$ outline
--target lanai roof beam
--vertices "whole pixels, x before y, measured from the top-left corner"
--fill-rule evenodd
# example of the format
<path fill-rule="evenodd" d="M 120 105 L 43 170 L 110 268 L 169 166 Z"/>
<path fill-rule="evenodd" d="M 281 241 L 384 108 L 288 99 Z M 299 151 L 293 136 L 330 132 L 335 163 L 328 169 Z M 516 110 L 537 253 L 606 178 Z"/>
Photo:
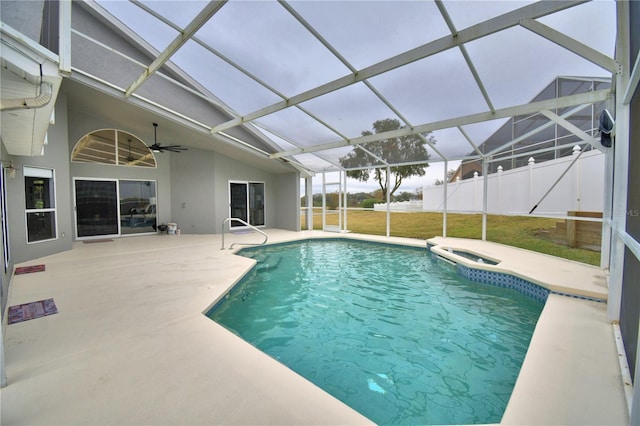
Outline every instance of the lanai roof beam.
<path fill-rule="evenodd" d="M 633 95 L 639 84 L 640 80 L 640 55 L 638 55 L 632 71 L 630 76 L 629 83 L 626 89 L 625 93 L 623 97 L 623 104 L 626 105 L 630 104 Z"/>
<path fill-rule="evenodd" d="M 556 44 L 607 70 L 615 74 L 619 71 L 619 67 L 615 60 L 580 42 L 550 27 L 539 22 L 534 19 L 526 18 L 521 21 L 520 25 L 527 29 Z"/>
<path fill-rule="evenodd" d="M 337 50 L 334 46 L 330 43 L 308 22 L 284 0 L 279 0 L 279 3 L 306 29 L 344 65 L 353 73 L 357 74 L 357 69 L 342 55 Z M 406 126 L 412 127 L 412 125 L 406 117 L 367 80 L 363 80 L 363 82 L 367 88 L 404 122 Z M 436 147 L 425 137 L 421 134 L 419 134 L 419 138 L 424 142 L 442 158 L 445 158 Z M 346 135 L 343 139 L 347 140 Z"/>
<path fill-rule="evenodd" d="M 371 156 L 378 161 L 379 161 L 385 166 L 389 166 L 390 164 L 386 161 L 380 157 L 376 155 L 369 150 L 360 145 L 356 145 L 356 147 L 360 149 L 366 153 Z"/>
<path fill-rule="evenodd" d="M 220 10 L 227 0 L 215 1 L 207 3 L 203 9 L 165 49 L 126 90 L 125 95 L 127 98 L 134 92 L 149 78 L 170 59 L 172 55 L 194 35 L 212 16 Z"/>
<path fill-rule="evenodd" d="M 256 122 L 251 124 L 256 127 L 270 133 L 286 142 L 291 145 L 300 148 L 303 146 L 296 142 L 276 131 L 267 127 L 260 123 Z M 333 161 L 328 159 L 324 156 L 318 153 L 314 153 L 313 155 L 330 164 L 338 168 L 341 168 L 341 166 Z M 297 160 L 290 157 L 283 160 L 297 163 Z"/>
<path fill-rule="evenodd" d="M 227 129 L 315 98 L 323 95 L 384 73 L 400 67 L 461 45 L 518 25 L 523 18 L 539 18 L 586 2 L 583 0 L 574 0 L 565 2 L 537 2 L 512 11 L 459 31 L 456 36 L 449 35 L 404 52 L 353 73 L 334 80 L 284 100 L 260 109 L 239 118 L 220 124 L 212 129 L 213 133 Z"/>
<path fill-rule="evenodd" d="M 458 47 L 463 56 L 468 67 L 490 110 L 495 111 L 493 104 L 472 60 L 471 59 L 464 44 L 460 44 Z M 455 26 L 442 1 L 443 0 L 436 0 L 435 3 L 453 36 L 456 37 L 458 32 Z"/>
<path fill-rule="evenodd" d="M 270 155 L 270 158 L 278 158 L 290 155 L 315 152 L 319 151 L 375 141 L 419 133 L 425 133 L 441 129 L 451 128 L 463 125 L 470 124 L 536 112 L 546 109 L 564 108 L 579 105 L 589 104 L 607 99 L 610 94 L 610 89 L 601 90 L 535 102 L 496 110 L 494 113 L 490 111 L 419 125 L 412 128 L 402 128 L 397 130 L 353 138 L 349 140 L 326 143 L 302 149 L 278 152 Z"/>
<path fill-rule="evenodd" d="M 284 100 L 288 99 L 285 95 L 263 80 L 247 70 L 213 47 L 201 39 L 194 35 L 191 39 L 205 49 L 228 64 L 232 67 L 258 84 L 277 96 Z M 178 32 L 182 31 L 180 27 L 151 8 L 138 0 L 132 0 L 133 3 Z M 305 108 L 300 105 L 295 105 L 298 109 L 340 137 L 346 140 L 346 136 Z M 224 108 L 228 113 L 239 120 L 240 115 L 225 105 Z M 256 126 L 263 128 L 273 134 L 272 130 L 265 126 Z"/>
<path fill-rule="evenodd" d="M 498 154 L 508 148 L 516 144 L 521 141 L 525 140 L 547 128 L 555 124 L 555 121 L 549 121 L 540 126 L 526 133 L 525 133 L 509 142 L 487 153 L 488 157 Z M 569 117 L 588 106 L 588 104 L 578 105 L 578 106 L 563 114 L 562 117 L 563 118 Z"/>
<path fill-rule="evenodd" d="M 457 128 L 460 132 L 465 138 L 468 142 L 479 155 L 484 158 L 485 157 L 484 155 L 466 132 L 461 126 L 457 126 Z"/>
<path fill-rule="evenodd" d="M 540 113 L 551 120 L 572 133 L 584 141 L 590 144 L 593 148 L 602 149 L 595 139 L 590 135 L 586 133 L 575 125 L 571 123 L 567 120 L 548 110 L 541 110 Z"/>

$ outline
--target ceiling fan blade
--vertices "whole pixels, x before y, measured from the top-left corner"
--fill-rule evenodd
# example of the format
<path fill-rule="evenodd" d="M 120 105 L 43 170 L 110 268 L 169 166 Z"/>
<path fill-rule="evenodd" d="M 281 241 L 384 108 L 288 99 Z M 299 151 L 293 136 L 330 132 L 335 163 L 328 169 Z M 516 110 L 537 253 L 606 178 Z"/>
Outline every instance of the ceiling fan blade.
<path fill-rule="evenodd" d="M 157 130 L 158 124 L 153 122 L 154 130 L 154 143 L 148 147 L 151 151 L 155 152 L 159 152 L 168 151 L 177 153 L 188 150 L 180 145 L 169 145 L 163 146 L 157 142 Z"/>

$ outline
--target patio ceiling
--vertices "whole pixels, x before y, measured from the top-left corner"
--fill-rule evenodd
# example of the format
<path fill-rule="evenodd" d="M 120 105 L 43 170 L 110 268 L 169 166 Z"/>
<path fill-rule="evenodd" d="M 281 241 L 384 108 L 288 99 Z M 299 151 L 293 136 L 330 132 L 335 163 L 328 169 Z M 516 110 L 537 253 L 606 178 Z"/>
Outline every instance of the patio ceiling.
<path fill-rule="evenodd" d="M 557 110 L 605 100 L 610 94 L 606 91 L 575 95 L 552 101 L 529 103 L 539 91 L 559 75 L 609 77 L 619 69 L 613 58 L 616 29 L 616 7 L 613 1 L 490 2 L 480 1 L 243 1 L 221 2 L 131 1 L 96 1 L 83 5 L 149 47 L 156 59 L 143 65 L 134 79 L 108 82 L 120 88 L 126 98 L 141 94 L 146 83 L 170 67 L 191 79 L 192 90 L 225 112 L 229 118 L 200 123 L 212 134 L 211 142 L 241 126 L 263 140 L 270 149 L 263 152 L 273 159 L 281 158 L 312 171 L 340 170 L 340 159 L 357 146 L 390 137 L 418 134 L 429 140 L 429 158 L 412 157 L 395 160 L 390 157 L 368 155 L 371 164 L 379 166 L 463 159 L 512 116 L 547 111 L 543 114 L 560 125 L 567 124 Z M 372 131 L 373 122 L 388 118 L 397 119 L 403 127 L 391 132 L 363 136 L 362 131 Z M 171 111 L 182 116 L 189 114 L 172 107 Z M 74 38 L 84 35 L 74 28 Z"/>

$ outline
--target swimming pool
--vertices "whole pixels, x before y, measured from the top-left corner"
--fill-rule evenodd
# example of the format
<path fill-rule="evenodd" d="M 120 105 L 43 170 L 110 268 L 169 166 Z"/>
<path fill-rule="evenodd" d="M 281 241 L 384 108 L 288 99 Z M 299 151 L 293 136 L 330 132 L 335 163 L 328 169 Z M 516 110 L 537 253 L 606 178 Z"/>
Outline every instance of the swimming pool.
<path fill-rule="evenodd" d="M 256 267 L 236 286 L 229 296 L 208 313 L 209 317 L 284 364 L 378 424 L 450 424 L 499 422 L 511 393 L 543 304 L 516 291 L 463 279 L 452 267 L 435 262 L 428 250 L 338 239 L 334 240 L 314 240 L 241 250 L 241 254 L 258 259 Z"/>

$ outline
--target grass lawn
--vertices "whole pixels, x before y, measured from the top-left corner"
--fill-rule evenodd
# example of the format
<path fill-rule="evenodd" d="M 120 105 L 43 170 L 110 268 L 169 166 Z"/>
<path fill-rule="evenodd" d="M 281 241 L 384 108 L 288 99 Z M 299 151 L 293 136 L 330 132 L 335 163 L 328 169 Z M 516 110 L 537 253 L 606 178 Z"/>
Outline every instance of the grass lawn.
<path fill-rule="evenodd" d="M 549 238 L 549 230 L 555 227 L 556 219 L 487 215 L 487 240 L 556 256 L 597 266 L 600 264 L 600 253 L 591 250 L 570 248 Z M 439 213 L 418 212 L 420 213 L 391 213 L 391 236 L 426 239 L 442 235 L 442 227 L 443 215 Z M 348 211 L 348 230 L 355 233 L 378 235 L 386 235 L 386 212 L 362 211 Z M 447 236 L 454 237 L 481 239 L 482 235 L 482 216 L 478 214 L 471 215 L 448 213 L 447 218 Z M 327 224 L 338 225 L 338 214 L 327 214 Z M 322 219 L 319 215 L 314 217 L 314 229 L 322 229 Z"/>

